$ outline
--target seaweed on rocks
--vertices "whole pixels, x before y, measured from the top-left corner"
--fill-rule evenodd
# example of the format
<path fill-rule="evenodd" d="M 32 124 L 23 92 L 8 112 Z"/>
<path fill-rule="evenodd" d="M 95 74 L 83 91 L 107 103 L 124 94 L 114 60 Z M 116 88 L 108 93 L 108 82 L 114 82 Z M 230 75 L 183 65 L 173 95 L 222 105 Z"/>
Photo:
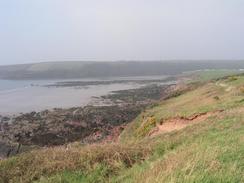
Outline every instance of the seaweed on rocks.
<path fill-rule="evenodd" d="M 63 145 L 71 142 L 78 141 L 82 143 L 94 143 L 109 139 L 113 140 L 113 136 L 117 136 L 122 131 L 126 124 L 130 122 L 143 110 L 148 106 L 152 104 L 159 99 L 167 95 L 169 91 L 170 85 L 151 85 L 149 86 L 137 89 L 125 90 L 117 92 L 113 94 L 102 97 L 102 100 L 110 100 L 112 101 L 111 105 L 105 106 L 93 106 L 77 107 L 66 109 L 56 108 L 52 110 L 46 110 L 39 112 L 33 112 L 17 115 L 19 116 L 7 117 L 1 116 L 0 131 L 0 157 L 4 157 L 17 154 L 24 151 L 32 148 L 48 146 Z M 116 101 L 122 101 L 119 103 Z"/>

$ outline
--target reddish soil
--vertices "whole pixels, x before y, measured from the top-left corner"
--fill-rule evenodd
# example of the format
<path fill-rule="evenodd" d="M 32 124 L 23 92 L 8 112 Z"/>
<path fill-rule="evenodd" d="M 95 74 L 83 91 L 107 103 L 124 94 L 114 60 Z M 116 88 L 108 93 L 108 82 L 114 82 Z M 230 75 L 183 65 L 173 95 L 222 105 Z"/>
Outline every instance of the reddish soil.
<path fill-rule="evenodd" d="M 216 112 L 211 112 L 196 114 L 192 116 L 187 118 L 183 117 L 177 117 L 162 121 L 161 124 L 157 125 L 156 128 L 155 128 L 150 132 L 149 136 L 155 136 L 159 134 L 173 131 L 182 129 L 188 126 L 189 125 L 194 124 L 205 121 L 206 120 L 210 117 L 215 115 L 223 111 L 214 111 Z"/>
<path fill-rule="evenodd" d="M 121 126 L 117 126 L 112 129 L 110 133 L 111 134 L 107 136 L 103 141 L 104 142 L 117 142 L 122 131 L 125 129 L 126 125 L 119 125 Z"/>

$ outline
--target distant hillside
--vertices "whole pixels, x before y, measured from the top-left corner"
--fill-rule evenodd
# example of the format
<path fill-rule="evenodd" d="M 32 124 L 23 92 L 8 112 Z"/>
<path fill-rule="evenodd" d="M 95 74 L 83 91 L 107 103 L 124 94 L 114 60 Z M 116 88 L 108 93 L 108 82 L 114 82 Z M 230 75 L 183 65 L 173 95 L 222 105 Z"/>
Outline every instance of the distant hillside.
<path fill-rule="evenodd" d="M 166 75 L 177 74 L 181 73 L 185 71 L 189 71 L 203 69 L 237 69 L 244 68 L 244 61 L 184 61 L 166 61 L 162 62 L 156 61 L 145 62 L 133 61 L 121 61 L 119 62 L 50 62 L 34 64 L 29 64 L 6 66 L 0 66 L 0 79 L 62 79 L 83 78 L 106 77 L 138 76 L 159 75 Z"/>

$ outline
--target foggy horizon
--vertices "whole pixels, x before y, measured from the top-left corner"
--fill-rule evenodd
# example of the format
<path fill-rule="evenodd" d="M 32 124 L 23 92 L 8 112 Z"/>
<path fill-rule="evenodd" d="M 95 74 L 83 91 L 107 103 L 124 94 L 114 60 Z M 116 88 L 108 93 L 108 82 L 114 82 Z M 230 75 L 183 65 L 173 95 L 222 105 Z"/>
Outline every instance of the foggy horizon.
<path fill-rule="evenodd" d="M 14 0 L 0 2 L 0 65 L 9 65 L 48 62 L 77 61 L 90 61 L 99 62 L 110 61 L 180 61 L 225 60 L 244 60 L 244 54 L 243 50 L 244 44 L 244 38 L 242 35 L 244 31 L 244 1 L 210 0 L 201 1 L 191 0 L 182 1 L 156 0 L 149 1 L 143 0 L 137 0 L 133 1 L 123 0 L 114 1 L 110 0 L 106 0 L 102 1 L 94 0 L 88 2 L 75 0 L 70 1 L 60 0 L 55 0 L 51 1 L 45 0 L 40 1 L 24 0 L 22 1 Z"/>
<path fill-rule="evenodd" d="M 197 59 L 187 59 L 177 60 L 173 59 L 171 60 L 69 60 L 51 61 L 39 61 L 16 63 L 8 64 L 0 63 L 0 66 L 9 66 L 20 65 L 37 64 L 54 63 L 61 63 L 65 62 L 69 63 L 74 62 L 82 62 L 99 63 L 103 63 L 120 62 L 154 62 L 171 63 L 169 62 L 176 63 L 192 63 L 196 62 L 201 63 L 205 62 L 207 63 L 212 62 L 216 63 L 221 62 L 226 62 L 230 61 L 233 62 L 237 62 L 244 61 L 244 59 L 234 59 L 236 60 L 226 59 L 218 60 L 217 58 L 216 60 L 210 59 L 203 60 Z"/>

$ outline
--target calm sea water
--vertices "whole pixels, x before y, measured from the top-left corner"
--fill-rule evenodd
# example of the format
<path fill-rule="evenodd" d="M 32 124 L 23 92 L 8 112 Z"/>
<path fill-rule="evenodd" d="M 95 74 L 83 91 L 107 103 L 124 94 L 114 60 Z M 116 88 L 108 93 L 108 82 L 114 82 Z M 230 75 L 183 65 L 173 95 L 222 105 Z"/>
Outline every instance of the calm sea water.
<path fill-rule="evenodd" d="M 44 85 L 51 84 L 58 82 L 57 80 L 33 81 L 18 81 L 0 80 L 0 115 L 17 114 L 23 112 L 39 111 L 47 109 L 58 108 L 66 108 L 82 106 L 86 105 L 92 102 L 93 97 L 98 97 L 109 93 L 115 91 L 136 88 L 143 86 L 138 84 L 128 82 L 128 83 L 119 84 L 97 85 L 82 87 L 76 88 L 78 87 L 44 87 Z M 130 78 L 133 79 L 143 79 L 145 78 L 140 78 Z"/>

